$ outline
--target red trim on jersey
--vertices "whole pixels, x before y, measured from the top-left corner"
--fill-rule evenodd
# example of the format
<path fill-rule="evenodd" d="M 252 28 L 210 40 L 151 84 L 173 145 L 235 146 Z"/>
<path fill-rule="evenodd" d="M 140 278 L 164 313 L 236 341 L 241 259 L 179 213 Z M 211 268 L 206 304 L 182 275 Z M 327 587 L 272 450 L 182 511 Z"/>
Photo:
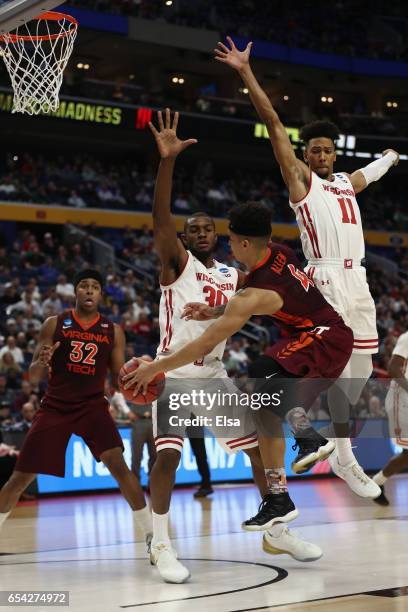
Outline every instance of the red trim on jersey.
<path fill-rule="evenodd" d="M 90 322 L 88 323 L 81 320 L 76 314 L 74 309 L 72 309 L 71 312 L 72 315 L 75 320 L 80 326 L 85 331 L 89 329 L 98 322 L 100 318 L 100 314 L 98 312 L 95 318 Z"/>
<path fill-rule="evenodd" d="M 267 247 L 267 255 L 253 267 L 250 271 L 251 272 L 252 272 L 258 269 L 264 265 L 267 262 L 271 255 L 271 251 L 270 247 Z"/>
<path fill-rule="evenodd" d="M 161 352 L 167 351 L 172 337 L 172 323 L 173 311 L 172 290 L 168 289 L 164 291 L 165 300 L 166 316 L 166 333 L 165 337 L 163 341 Z"/>
<path fill-rule="evenodd" d="M 361 343 L 378 342 L 378 338 L 372 339 L 356 339 L 355 337 L 354 342 L 357 343 L 355 342 Z"/>
<path fill-rule="evenodd" d="M 321 254 L 319 248 L 317 234 L 315 230 L 310 212 L 307 203 L 304 204 L 304 205 L 306 212 L 310 225 L 315 242 L 319 258 L 321 258 Z"/>
<path fill-rule="evenodd" d="M 311 170 L 309 180 L 308 189 L 306 193 L 303 197 L 296 201 L 291 201 L 292 204 L 297 204 L 299 203 L 307 197 L 310 191 L 312 184 L 312 176 L 313 172 Z"/>
<path fill-rule="evenodd" d="M 301 206 L 299 206 L 299 209 L 302 217 L 303 223 L 304 226 L 308 234 L 314 255 L 317 260 L 318 256 L 318 255 L 316 251 L 314 243 L 313 236 L 308 226 L 303 210 Z"/>

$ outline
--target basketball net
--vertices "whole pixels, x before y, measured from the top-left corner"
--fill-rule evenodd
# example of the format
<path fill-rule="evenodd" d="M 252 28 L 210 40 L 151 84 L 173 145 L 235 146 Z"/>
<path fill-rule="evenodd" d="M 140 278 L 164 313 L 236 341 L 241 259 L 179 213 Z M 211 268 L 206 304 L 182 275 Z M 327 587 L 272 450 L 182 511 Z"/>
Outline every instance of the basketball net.
<path fill-rule="evenodd" d="M 10 77 L 14 94 L 13 107 L 12 112 L 26 113 L 32 115 L 43 113 L 55 112 L 59 106 L 59 94 L 63 77 L 63 73 L 72 52 L 73 46 L 77 33 L 78 22 L 71 16 L 55 12 L 47 12 L 33 20 L 17 27 L 12 33 L 7 33 L 0 36 L 0 51 Z"/>

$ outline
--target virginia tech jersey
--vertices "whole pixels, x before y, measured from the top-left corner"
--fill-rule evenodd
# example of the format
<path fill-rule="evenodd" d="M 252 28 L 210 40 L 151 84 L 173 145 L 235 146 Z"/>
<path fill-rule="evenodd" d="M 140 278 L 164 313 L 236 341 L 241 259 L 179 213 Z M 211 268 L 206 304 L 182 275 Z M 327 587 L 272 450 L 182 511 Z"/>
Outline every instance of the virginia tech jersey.
<path fill-rule="evenodd" d="M 333 174 L 334 181 L 322 180 L 316 173 L 311 172 L 308 192 L 304 198 L 296 203 L 290 202 L 290 206 L 294 210 L 301 235 L 301 239 L 304 255 L 308 260 L 312 259 L 331 258 L 361 260 L 365 255 L 364 239 L 360 213 L 352 184 L 346 174 L 340 173 Z"/>
<path fill-rule="evenodd" d="M 208 268 L 188 251 L 188 256 L 186 266 L 177 280 L 169 285 L 161 285 L 162 296 L 161 294 L 159 317 L 160 323 L 160 344 L 157 351 L 158 357 L 173 353 L 200 336 L 210 326 L 213 321 L 188 321 L 180 318 L 186 303 L 191 302 L 205 302 L 210 306 L 219 306 L 227 303 L 235 293 L 238 280 L 238 271 L 214 260 L 214 267 Z M 209 369 L 205 366 L 213 360 L 222 360 L 226 340 L 216 346 L 205 358 L 193 364 L 181 367 L 169 373 L 171 377 L 189 377 L 194 378 L 211 376 Z"/>
<path fill-rule="evenodd" d="M 275 324 L 280 328 L 291 334 L 321 326 L 332 325 L 343 321 L 340 317 L 315 286 L 313 281 L 302 271 L 300 264 L 293 250 L 282 244 L 272 243 L 265 258 L 247 275 L 244 286 L 274 291 L 280 295 L 283 301 L 283 307 L 272 315 Z"/>
<path fill-rule="evenodd" d="M 98 313 L 93 322 L 86 324 L 80 321 L 73 310 L 63 312 L 58 317 L 53 342 L 59 341 L 60 345 L 54 352 L 49 370 L 48 388 L 46 394 L 46 399 L 51 400 L 52 404 L 75 405 L 99 396 L 103 397 L 105 381 L 110 362 L 111 354 L 114 344 L 114 326 L 112 322 Z"/>

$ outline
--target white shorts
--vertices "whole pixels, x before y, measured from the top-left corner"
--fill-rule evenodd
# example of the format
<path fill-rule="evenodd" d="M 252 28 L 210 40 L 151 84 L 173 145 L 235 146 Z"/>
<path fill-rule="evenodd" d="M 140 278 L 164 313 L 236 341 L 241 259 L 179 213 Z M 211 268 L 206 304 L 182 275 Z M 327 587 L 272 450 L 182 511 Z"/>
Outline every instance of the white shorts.
<path fill-rule="evenodd" d="M 204 427 L 211 431 L 222 448 L 230 454 L 258 446 L 257 435 L 250 408 L 240 405 L 239 400 L 241 393 L 228 377 L 223 367 L 219 373 L 220 377 L 207 379 L 186 379 L 166 377 L 166 386 L 161 396 L 152 405 L 153 433 L 157 452 L 169 448 L 182 452 L 187 427 Z M 210 410 L 209 404 L 193 403 L 192 392 L 200 393 L 201 390 L 215 399 Z M 196 421 L 190 425 L 186 421 L 195 417 Z"/>
<path fill-rule="evenodd" d="M 376 307 L 370 292 L 366 277 L 366 269 L 362 266 L 354 266 L 351 270 L 343 266 L 323 263 L 319 260 L 311 260 L 305 270 L 309 277 L 314 281 L 316 286 L 325 298 L 342 317 L 345 323 L 353 330 L 354 338 L 353 353 L 362 354 L 372 354 L 378 352 L 378 334 L 376 324 Z"/>
<path fill-rule="evenodd" d="M 390 436 L 392 436 L 396 444 L 408 450 L 408 393 L 403 390 L 400 386 L 393 382 L 392 382 L 387 394 L 385 402 L 385 406 L 388 418 Z"/>

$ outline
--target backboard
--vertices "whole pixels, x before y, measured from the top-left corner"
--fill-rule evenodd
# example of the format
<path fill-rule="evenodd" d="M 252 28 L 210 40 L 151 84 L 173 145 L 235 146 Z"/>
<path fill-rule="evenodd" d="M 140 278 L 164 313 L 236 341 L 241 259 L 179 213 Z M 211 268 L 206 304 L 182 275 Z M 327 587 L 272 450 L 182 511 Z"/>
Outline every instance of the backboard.
<path fill-rule="evenodd" d="M 44 12 L 49 11 L 62 3 L 62 0 L 0 0 L 0 35 L 6 32 L 10 32 L 19 25 L 28 21 Z"/>

